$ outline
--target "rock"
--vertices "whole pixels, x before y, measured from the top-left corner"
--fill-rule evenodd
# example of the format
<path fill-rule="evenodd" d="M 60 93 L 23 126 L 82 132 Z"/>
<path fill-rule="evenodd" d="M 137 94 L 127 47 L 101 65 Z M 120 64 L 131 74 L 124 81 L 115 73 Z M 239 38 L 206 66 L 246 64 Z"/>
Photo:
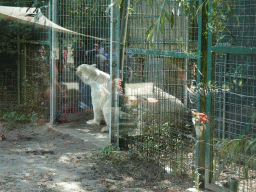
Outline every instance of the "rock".
<path fill-rule="evenodd" d="M 105 182 L 114 184 L 118 182 L 117 180 L 107 179 L 105 179 Z"/>
<path fill-rule="evenodd" d="M 199 191 L 195 188 L 188 188 L 188 190 L 187 188 L 185 192 L 197 192 Z"/>
<path fill-rule="evenodd" d="M 2 134 L 0 134 L 0 141 L 2 141 L 6 139 L 6 137 Z"/>

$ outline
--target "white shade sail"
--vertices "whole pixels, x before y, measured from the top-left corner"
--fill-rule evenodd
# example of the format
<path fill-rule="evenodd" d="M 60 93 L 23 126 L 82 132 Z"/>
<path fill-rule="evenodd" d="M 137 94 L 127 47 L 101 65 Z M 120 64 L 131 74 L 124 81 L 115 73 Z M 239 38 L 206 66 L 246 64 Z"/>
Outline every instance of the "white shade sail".
<path fill-rule="evenodd" d="M 0 18 L 8 20 L 18 21 L 18 22 L 30 24 L 40 28 L 52 28 L 54 31 L 59 32 L 83 36 L 99 40 L 107 40 L 105 39 L 96 37 L 75 32 L 60 26 L 51 21 L 46 17 L 42 14 L 41 10 L 39 8 L 36 13 L 36 8 L 32 8 L 28 9 L 28 7 L 16 7 L 4 6 L 0 6 Z"/>

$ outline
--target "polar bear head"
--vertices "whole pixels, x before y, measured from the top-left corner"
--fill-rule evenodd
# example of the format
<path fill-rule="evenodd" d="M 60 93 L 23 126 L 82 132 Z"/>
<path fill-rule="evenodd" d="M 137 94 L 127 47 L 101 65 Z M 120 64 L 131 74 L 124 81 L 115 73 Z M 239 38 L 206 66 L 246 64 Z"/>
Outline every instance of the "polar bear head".
<path fill-rule="evenodd" d="M 77 67 L 76 75 L 80 77 L 84 83 L 89 84 L 89 85 L 93 83 L 93 82 L 102 83 L 107 83 L 110 78 L 109 74 L 103 72 L 96 68 L 96 64 L 89 65 L 87 64 L 83 64 Z"/>
<path fill-rule="evenodd" d="M 99 71 L 96 67 L 96 64 L 91 65 L 83 64 L 79 66 L 78 67 L 76 71 L 76 75 L 80 77 L 83 81 L 88 83 L 93 79 L 97 78 L 99 75 Z"/>

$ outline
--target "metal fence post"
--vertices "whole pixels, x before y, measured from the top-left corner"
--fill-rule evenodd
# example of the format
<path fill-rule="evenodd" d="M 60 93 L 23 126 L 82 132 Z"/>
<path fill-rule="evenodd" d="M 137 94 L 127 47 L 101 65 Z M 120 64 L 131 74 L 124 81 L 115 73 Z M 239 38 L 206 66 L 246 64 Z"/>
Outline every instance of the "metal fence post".
<path fill-rule="evenodd" d="M 196 121 L 195 125 L 196 137 L 197 142 L 196 145 L 196 165 L 197 173 L 200 176 L 196 175 L 196 183 L 200 186 L 198 187 L 203 187 L 205 182 L 204 176 L 205 174 L 205 144 L 206 130 L 206 126 L 204 125 L 200 125 L 200 123 L 198 119 L 194 120 Z"/>

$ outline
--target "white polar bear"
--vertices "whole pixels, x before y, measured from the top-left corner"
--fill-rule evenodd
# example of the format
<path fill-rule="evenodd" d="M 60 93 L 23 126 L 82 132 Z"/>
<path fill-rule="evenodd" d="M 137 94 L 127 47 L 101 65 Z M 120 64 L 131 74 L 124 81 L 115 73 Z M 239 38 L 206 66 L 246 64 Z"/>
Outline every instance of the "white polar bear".
<path fill-rule="evenodd" d="M 84 83 L 90 85 L 91 87 L 91 94 L 93 107 L 94 115 L 94 119 L 87 121 L 87 125 L 88 124 L 94 125 L 92 124 L 100 125 L 100 121 L 104 118 L 107 126 L 102 128 L 101 132 L 105 132 L 109 131 L 110 121 L 110 113 L 111 97 L 110 92 L 111 94 L 110 87 L 111 89 L 110 80 L 110 75 L 96 68 L 96 64 L 91 65 L 83 64 L 77 68 L 76 75 L 80 77 Z"/>

